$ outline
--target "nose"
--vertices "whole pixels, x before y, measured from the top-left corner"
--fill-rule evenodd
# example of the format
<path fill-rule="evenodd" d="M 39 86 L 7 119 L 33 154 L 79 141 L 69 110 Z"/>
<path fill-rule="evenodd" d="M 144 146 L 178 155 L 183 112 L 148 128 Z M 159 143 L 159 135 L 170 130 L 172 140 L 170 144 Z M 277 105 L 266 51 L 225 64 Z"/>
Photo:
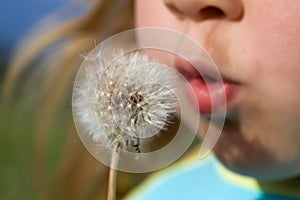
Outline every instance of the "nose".
<path fill-rule="evenodd" d="M 195 20 L 203 20 L 209 18 L 219 18 L 224 17 L 231 20 L 238 20 L 242 17 L 243 13 L 243 6 L 241 0 L 164 0 L 165 5 L 175 14 L 180 17 L 189 18 Z"/>

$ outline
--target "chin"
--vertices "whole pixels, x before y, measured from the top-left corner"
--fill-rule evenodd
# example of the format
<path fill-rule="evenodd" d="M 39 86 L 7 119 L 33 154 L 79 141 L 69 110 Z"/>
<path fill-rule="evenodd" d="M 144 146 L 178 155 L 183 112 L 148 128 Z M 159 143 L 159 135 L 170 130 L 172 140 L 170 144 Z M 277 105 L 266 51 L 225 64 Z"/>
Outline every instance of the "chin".
<path fill-rule="evenodd" d="M 272 181 L 278 181 L 296 178 L 300 176 L 300 155 L 297 153 L 291 155 L 291 150 L 287 151 L 287 146 L 280 145 L 283 141 L 277 141 L 265 140 L 264 137 L 259 137 L 263 134 L 262 130 L 249 130 L 245 132 L 240 131 L 239 124 L 226 120 L 222 132 L 215 146 L 214 145 L 213 151 L 218 160 L 230 170 L 239 174 L 249 176 L 259 180 Z M 203 120 L 199 132 L 202 138 L 206 136 L 205 133 L 207 129 L 209 122 L 208 120 Z M 300 147 L 293 145 L 288 147 L 295 150 Z"/>
<path fill-rule="evenodd" d="M 223 164 L 226 167 L 230 170 L 238 174 L 245 176 L 251 177 L 259 181 L 276 182 L 291 180 L 296 178 L 300 178 L 300 176 L 299 172 L 294 173 L 290 171 L 288 171 L 280 167 L 275 167 L 271 168 L 267 167 L 265 168 L 261 168 L 261 166 L 256 167 L 255 168 L 256 164 L 251 164 L 247 167 L 245 167 L 237 165 L 233 165 L 232 163 L 228 163 L 223 161 L 219 158 L 218 158 Z"/>
<path fill-rule="evenodd" d="M 231 145 L 227 143 L 229 146 L 224 147 L 224 142 L 221 137 L 219 141 L 216 145 L 213 150 L 215 155 L 220 162 L 226 167 L 230 170 L 241 175 L 252 177 L 258 180 L 265 181 L 279 181 L 291 179 L 299 177 L 300 173 L 300 169 L 294 166 L 299 166 L 299 161 L 297 165 L 295 162 L 286 163 L 276 160 L 274 156 L 266 151 L 262 151 L 259 146 L 255 146 L 244 143 L 236 144 L 232 143 Z"/>

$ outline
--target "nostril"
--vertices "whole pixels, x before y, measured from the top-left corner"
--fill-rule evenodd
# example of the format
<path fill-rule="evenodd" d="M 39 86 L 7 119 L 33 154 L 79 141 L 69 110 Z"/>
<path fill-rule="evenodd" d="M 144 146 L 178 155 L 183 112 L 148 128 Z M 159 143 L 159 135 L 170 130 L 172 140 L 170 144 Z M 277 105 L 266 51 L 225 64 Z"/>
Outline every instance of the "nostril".
<path fill-rule="evenodd" d="M 202 8 L 199 12 L 199 13 L 202 19 L 203 19 L 220 18 L 225 16 L 225 13 L 219 8 L 213 6 L 209 6 Z"/>
<path fill-rule="evenodd" d="M 171 13 L 172 13 L 179 18 L 182 19 L 186 17 L 191 18 L 194 20 L 199 20 L 212 19 L 225 17 L 225 13 L 222 9 L 217 6 L 204 4 L 188 4 L 184 6 L 181 4 L 177 5 L 172 3 L 167 3 L 166 1 L 165 5 Z"/>

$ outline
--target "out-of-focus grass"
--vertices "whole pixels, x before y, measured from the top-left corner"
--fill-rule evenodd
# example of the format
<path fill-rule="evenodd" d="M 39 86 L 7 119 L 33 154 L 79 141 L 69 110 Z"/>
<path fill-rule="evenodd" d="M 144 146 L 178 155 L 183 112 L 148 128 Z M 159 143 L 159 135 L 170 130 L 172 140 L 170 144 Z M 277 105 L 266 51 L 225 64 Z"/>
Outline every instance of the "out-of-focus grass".
<path fill-rule="evenodd" d="M 0 199 L 35 199 L 35 194 L 33 181 L 32 160 L 32 127 L 30 123 L 32 118 L 32 113 L 25 113 L 21 110 L 17 112 L 15 108 L 11 113 L 12 119 L 3 112 L 4 110 L 2 101 L 1 100 L 0 111 L 0 173 Z M 0 84 L 3 81 L 4 67 L 1 70 Z M 1 86 L 2 89 L 2 83 Z"/>
<path fill-rule="evenodd" d="M 38 125 L 38 111 L 35 105 L 29 103 L 17 97 L 12 104 L 9 114 L 2 112 L 4 111 L 3 102 L 0 100 L 0 199 L 38 199 L 40 192 L 37 188 L 36 176 L 35 155 L 39 149 L 36 148 L 36 128 Z M 52 179 L 58 163 L 60 161 L 63 147 L 65 143 L 66 136 L 71 122 L 70 118 L 65 118 L 65 114 L 58 113 L 55 117 L 55 121 L 51 127 L 50 133 L 47 139 L 44 151 L 43 159 L 45 162 L 43 171 L 47 181 L 43 187 L 47 186 L 47 183 Z M 0 87 L 2 88 L 4 69 L 3 67 L 0 72 Z M 62 112 L 66 112 L 70 111 L 70 108 L 64 108 Z"/>

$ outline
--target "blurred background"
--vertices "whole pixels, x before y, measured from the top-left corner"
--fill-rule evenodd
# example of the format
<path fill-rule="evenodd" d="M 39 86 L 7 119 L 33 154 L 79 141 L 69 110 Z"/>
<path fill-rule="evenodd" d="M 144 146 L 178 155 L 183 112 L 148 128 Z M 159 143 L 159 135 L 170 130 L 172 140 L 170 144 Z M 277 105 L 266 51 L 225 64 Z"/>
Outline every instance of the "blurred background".
<path fill-rule="evenodd" d="M 38 69 L 44 67 L 38 59 L 31 62 L 16 80 L 12 81 L 15 85 L 10 89 L 11 97 L 5 105 L 2 100 L 3 92 L 9 85 L 3 86 L 9 66 L 18 53 L 25 54 L 24 44 L 35 45 L 35 36 L 39 37 L 51 30 L 51 26 L 56 26 L 74 17 L 82 15 L 86 11 L 90 9 L 86 1 L 68 0 L 0 0 L 0 86 L 1 90 L 0 97 L 0 200 L 21 199 L 27 200 L 40 199 L 106 199 L 108 168 L 93 158 L 86 150 L 81 143 L 74 128 L 71 110 L 71 90 L 67 87 L 67 92 L 58 104 L 59 94 L 55 91 L 64 86 L 54 87 L 55 82 L 63 82 L 64 75 L 55 77 L 60 70 L 52 66 L 50 74 L 54 75 L 50 80 L 51 84 L 47 86 L 47 90 L 36 83 L 45 79 L 45 70 L 40 74 L 35 74 Z M 129 190 L 145 178 L 149 174 L 137 174 L 119 173 L 117 198 L 122 198 Z M 80 57 L 77 51 L 74 57 Z"/>
<path fill-rule="evenodd" d="M 33 111 L 22 103 L 13 106 L 18 108 L 14 108 L 13 119 L 6 119 L 7 116 L 3 115 L 3 109 L 0 104 L 0 155 L 0 199 L 38 199 L 39 192 L 36 186 L 36 181 L 33 173 L 35 169 L 34 164 L 34 140 L 33 136 L 34 128 Z M 23 1 L 15 0 L 0 0 L 0 82 L 1 94 L 3 90 L 2 86 L 5 73 L 9 66 L 9 63 L 20 41 L 31 31 L 34 26 L 51 13 L 56 12 L 69 4 L 71 0 L 27 0 Z M 56 148 L 52 146 L 52 156 L 48 157 L 54 161 L 59 156 L 55 155 L 60 150 L 55 150 Z M 50 170 L 49 176 L 54 172 Z M 50 166 L 49 169 L 54 168 Z"/>
<path fill-rule="evenodd" d="M 10 0 L 0 0 L 0 24 L 1 28 L 0 35 L 0 52 L 1 70 L 6 67 L 11 54 L 17 42 L 25 35 L 29 32 L 31 28 L 35 25 L 44 17 L 51 13 L 60 9 L 68 4 L 71 0 L 28 0 L 24 1 Z M 3 75 L 3 71 L 1 71 L 1 75 Z"/>
<path fill-rule="evenodd" d="M 73 44 L 82 43 L 84 35 L 88 45 L 95 42 L 99 34 L 90 34 L 86 27 L 78 31 L 76 37 L 69 37 L 61 42 L 68 45 L 47 48 L 45 53 L 53 54 L 49 62 L 45 62 L 51 67 L 45 68 L 39 61 L 43 54 L 29 64 L 16 80 L 10 82 L 15 84 L 9 91 L 12 97 L 6 101 L 2 101 L 3 92 L 10 84 L 3 85 L 6 73 L 10 63 L 17 53 L 25 54 L 27 50 L 21 44 L 37 45 L 34 39 L 48 32 L 54 26 L 75 16 L 79 16 L 90 9 L 85 0 L 80 3 L 76 4 L 77 0 L 26 0 L 22 1 L 10 0 L 0 0 L 0 86 L 1 90 L 0 113 L 0 199 L 25 199 L 106 199 L 108 168 L 92 157 L 83 146 L 78 137 L 74 127 L 71 109 L 72 80 L 76 71 L 76 67 L 71 68 L 80 62 L 78 49 L 80 45 L 72 47 Z M 152 173 L 139 174 L 119 173 L 117 187 L 117 197 L 121 198 Z M 132 2 L 125 6 L 118 0 L 113 0 L 106 4 L 107 13 L 111 7 L 115 10 L 114 1 L 121 5 L 117 9 L 122 8 L 130 12 L 132 8 Z M 165 144 L 174 134 L 166 134 L 153 143 L 158 145 Z M 115 12 L 123 18 L 114 18 L 119 23 L 125 23 L 121 20 L 129 21 L 133 16 L 125 16 L 120 12 Z M 59 49 L 71 50 L 70 57 L 55 54 Z M 101 26 L 100 20 L 102 16 L 96 16 L 92 26 Z M 55 66 L 57 57 L 64 58 L 59 61 L 60 65 Z M 111 34 L 105 30 L 103 38 Z M 26 41 L 28 34 L 31 41 Z M 104 10 L 96 10 L 96 14 Z M 196 138 L 194 146 L 198 143 Z M 83 46 L 88 46 L 85 41 Z M 125 25 L 120 28 L 126 29 Z M 115 32 L 121 31 L 116 28 Z M 107 14 L 111 17 L 111 13 Z"/>

